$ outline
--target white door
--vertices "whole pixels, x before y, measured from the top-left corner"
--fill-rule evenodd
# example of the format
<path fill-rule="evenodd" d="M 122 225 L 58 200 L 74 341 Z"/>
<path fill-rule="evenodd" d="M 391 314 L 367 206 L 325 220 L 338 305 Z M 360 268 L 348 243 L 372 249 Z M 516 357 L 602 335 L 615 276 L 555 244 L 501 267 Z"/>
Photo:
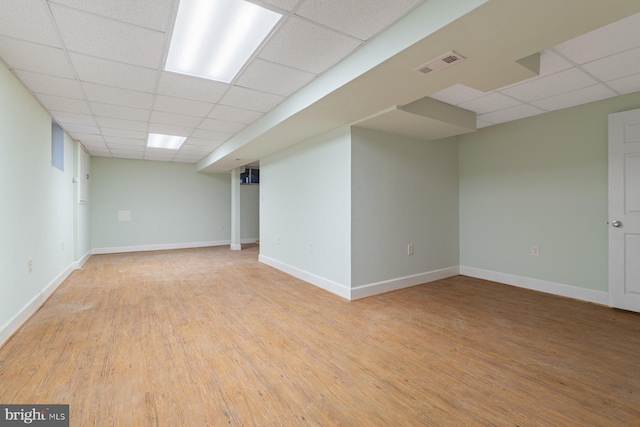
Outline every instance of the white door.
<path fill-rule="evenodd" d="M 640 109 L 609 115 L 609 283 L 610 305 L 618 308 L 640 312 Z"/>

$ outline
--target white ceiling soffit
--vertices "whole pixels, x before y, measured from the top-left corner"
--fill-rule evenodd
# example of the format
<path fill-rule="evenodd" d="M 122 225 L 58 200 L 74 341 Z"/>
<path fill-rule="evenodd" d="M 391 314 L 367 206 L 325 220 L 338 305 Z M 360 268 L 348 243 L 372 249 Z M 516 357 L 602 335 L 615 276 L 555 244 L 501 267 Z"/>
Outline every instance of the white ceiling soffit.
<path fill-rule="evenodd" d="M 0 59 L 71 136 L 97 156 L 199 163 L 201 171 L 213 172 L 233 169 L 240 157 L 248 163 L 303 140 L 352 123 L 396 105 L 405 105 L 427 96 L 477 113 L 480 127 L 611 96 L 640 90 L 640 14 L 610 25 L 606 25 L 640 11 L 640 2 L 625 0 L 536 0 L 303 0 L 250 0 L 283 14 L 282 24 L 232 83 L 228 84 L 161 71 L 179 0 L 2 0 L 0 8 Z M 179 151 L 160 153 L 145 149 L 144 142 L 150 132 L 189 136 Z M 466 58 L 462 63 L 422 76 L 410 70 L 452 49 Z M 516 60 L 542 51 L 540 77 Z"/>
<path fill-rule="evenodd" d="M 434 140 L 469 133 L 476 130 L 476 113 L 463 109 L 426 97 L 404 106 L 395 106 L 387 109 L 373 116 L 357 122 L 352 125 L 381 132 L 423 140 Z"/>
<path fill-rule="evenodd" d="M 404 18 L 234 136 L 197 164 L 198 170 L 208 172 L 227 170 L 264 157 L 299 142 L 340 127 L 349 125 L 398 105 L 405 105 L 427 96 L 478 113 L 477 126 L 481 127 L 542 113 L 550 109 L 622 93 L 613 90 L 616 84 L 621 88 L 640 90 L 640 82 L 634 86 L 631 77 L 640 75 L 640 63 L 629 64 L 623 76 L 611 81 L 603 90 L 593 90 L 599 79 L 587 72 L 584 76 L 575 74 L 576 62 L 558 52 L 563 43 L 611 24 L 611 29 L 600 34 L 613 44 L 618 38 L 617 21 L 624 18 L 634 21 L 631 25 L 622 22 L 625 29 L 620 37 L 625 39 L 639 27 L 640 2 L 588 0 L 571 0 L 560 2 L 553 0 L 491 0 L 484 2 L 449 2 L 436 0 L 424 3 Z M 467 59 L 460 63 L 437 72 L 422 75 L 411 70 L 452 49 Z M 540 52 L 540 76 L 526 59 Z M 457 102 L 450 102 L 448 91 L 458 96 Z M 555 98 L 568 90 L 572 96 Z M 640 37 L 634 36 L 636 45 L 640 46 Z M 576 15 L 575 10 L 590 10 Z M 535 85 L 532 89 L 518 85 Z"/>

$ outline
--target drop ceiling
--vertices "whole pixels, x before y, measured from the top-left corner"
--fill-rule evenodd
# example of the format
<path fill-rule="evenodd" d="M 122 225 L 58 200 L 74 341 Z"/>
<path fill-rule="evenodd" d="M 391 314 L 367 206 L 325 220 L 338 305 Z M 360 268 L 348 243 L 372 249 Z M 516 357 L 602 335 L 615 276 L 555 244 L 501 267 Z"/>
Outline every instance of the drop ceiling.
<path fill-rule="evenodd" d="M 284 17 L 268 41 L 231 84 L 226 84 L 163 71 L 171 30 L 178 4 L 178 0 L 2 0 L 0 15 L 0 57 L 60 125 L 75 139 L 80 141 L 93 156 L 185 162 L 194 163 L 359 47 L 420 4 L 423 0 L 355 0 L 326 2 L 287 0 L 267 0 L 256 3 L 281 13 Z M 145 148 L 147 133 L 163 133 L 190 137 L 178 152 Z"/>
<path fill-rule="evenodd" d="M 464 0 L 456 4 L 475 3 L 470 10 L 453 17 L 447 25 L 427 30 L 433 17 L 455 7 L 443 0 L 277 0 L 253 1 L 285 15 L 272 35 L 230 85 L 162 71 L 178 0 L 2 0 L 0 18 L 0 58 L 61 126 L 94 156 L 196 163 L 202 172 L 222 171 L 251 162 L 301 140 L 341 126 L 356 123 L 391 108 L 396 115 L 404 106 L 426 97 L 476 114 L 476 126 L 480 128 L 640 90 L 640 3 L 620 0 L 570 0 L 563 2 L 547 0 Z M 411 69 L 452 49 L 468 58 L 464 62 L 428 75 L 419 75 Z M 178 152 L 144 147 L 149 132 L 189 136 Z M 516 64 L 516 60 L 541 52 L 539 76 Z M 416 33 L 421 35 L 405 46 L 398 42 Z M 371 61 L 355 74 L 353 63 Z"/>

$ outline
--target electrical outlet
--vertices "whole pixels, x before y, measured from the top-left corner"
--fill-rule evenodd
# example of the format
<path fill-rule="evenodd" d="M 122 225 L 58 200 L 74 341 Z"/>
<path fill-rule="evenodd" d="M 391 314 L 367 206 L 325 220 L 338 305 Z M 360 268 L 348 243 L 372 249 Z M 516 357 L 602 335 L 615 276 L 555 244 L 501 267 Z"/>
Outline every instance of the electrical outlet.
<path fill-rule="evenodd" d="M 413 244 L 409 244 L 407 248 L 407 254 L 409 255 L 413 255 L 413 251 L 414 249 Z"/>
<path fill-rule="evenodd" d="M 61 251 L 64 251 L 64 242 L 61 242 Z"/>
<path fill-rule="evenodd" d="M 279 236 L 277 236 L 276 241 L 277 245 L 281 245 L 281 237 Z"/>
<path fill-rule="evenodd" d="M 219 231 L 223 231 L 224 230 L 224 226 L 222 225 L 219 226 Z"/>
<path fill-rule="evenodd" d="M 314 244 L 312 243 L 310 243 L 310 253 L 314 253 Z"/>
<path fill-rule="evenodd" d="M 30 259 L 28 259 L 28 272 L 31 273 L 33 269 L 33 261 L 30 257 Z"/>
<path fill-rule="evenodd" d="M 531 247 L 531 255 L 534 256 L 538 257 L 539 255 L 539 246 L 535 245 Z"/>
<path fill-rule="evenodd" d="M 158 228 L 157 227 L 153 227 L 152 229 L 152 233 L 155 234 L 159 233 L 158 232 Z"/>

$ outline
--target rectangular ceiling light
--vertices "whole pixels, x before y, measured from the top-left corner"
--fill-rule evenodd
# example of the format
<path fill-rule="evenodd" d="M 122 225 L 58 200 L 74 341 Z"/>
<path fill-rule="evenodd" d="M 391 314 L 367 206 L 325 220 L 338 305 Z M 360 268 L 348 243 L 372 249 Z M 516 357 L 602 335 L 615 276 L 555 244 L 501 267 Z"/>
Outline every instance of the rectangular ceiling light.
<path fill-rule="evenodd" d="M 154 148 L 160 148 L 176 150 L 180 148 L 187 138 L 187 137 L 176 136 L 150 133 L 148 139 L 147 143 L 147 147 Z"/>
<path fill-rule="evenodd" d="M 228 83 L 229 84 L 283 16 L 280 14 L 243 0 L 180 0 L 177 16 L 169 49 L 165 70 Z"/>

